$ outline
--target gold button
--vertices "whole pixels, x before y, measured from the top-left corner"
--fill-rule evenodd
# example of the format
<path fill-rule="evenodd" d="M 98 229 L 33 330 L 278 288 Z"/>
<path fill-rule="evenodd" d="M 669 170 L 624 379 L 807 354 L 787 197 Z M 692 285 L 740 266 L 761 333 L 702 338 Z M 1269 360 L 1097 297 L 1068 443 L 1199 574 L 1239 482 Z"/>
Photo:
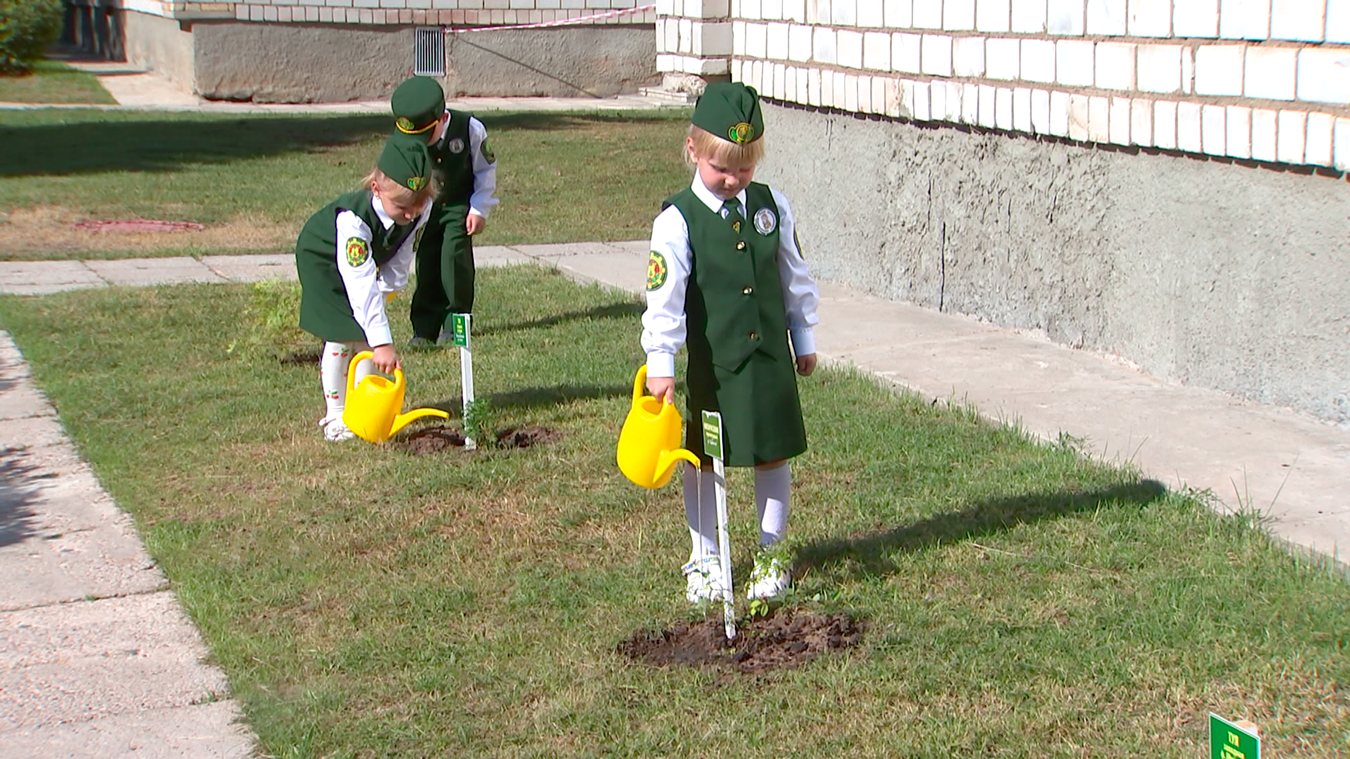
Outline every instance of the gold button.
<path fill-rule="evenodd" d="M 757 333 L 753 331 L 749 333 L 749 338 L 752 340 L 756 340 L 758 336 L 757 337 Z"/>
<path fill-rule="evenodd" d="M 743 294 L 748 295 L 750 295 L 753 291 L 754 290 L 750 287 L 745 287 L 743 290 Z"/>
<path fill-rule="evenodd" d="M 739 241 L 736 246 L 737 251 L 738 250 L 744 250 L 747 244 L 743 241 Z"/>

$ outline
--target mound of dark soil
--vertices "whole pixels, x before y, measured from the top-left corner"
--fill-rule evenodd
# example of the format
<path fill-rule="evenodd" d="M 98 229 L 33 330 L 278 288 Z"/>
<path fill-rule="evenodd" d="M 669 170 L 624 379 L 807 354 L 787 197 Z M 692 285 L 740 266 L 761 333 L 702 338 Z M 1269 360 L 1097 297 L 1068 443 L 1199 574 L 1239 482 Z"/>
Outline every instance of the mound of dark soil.
<path fill-rule="evenodd" d="M 619 645 L 617 651 L 633 659 L 657 666 L 683 665 L 746 673 L 754 673 L 799 666 L 828 650 L 849 648 L 860 644 L 864 634 L 864 625 L 843 613 L 823 615 L 803 610 L 781 609 L 769 616 L 745 619 L 738 622 L 738 637 L 729 646 L 726 640 L 720 611 L 700 621 L 661 631 L 641 631 Z"/>
<path fill-rule="evenodd" d="M 461 430 L 438 425 L 420 429 L 392 443 L 414 455 L 430 455 L 463 448 L 465 440 Z M 518 448 L 527 448 L 554 442 L 561 436 L 557 431 L 538 425 L 526 425 L 526 426 L 507 428 L 496 433 L 497 447 L 509 449 Z"/>

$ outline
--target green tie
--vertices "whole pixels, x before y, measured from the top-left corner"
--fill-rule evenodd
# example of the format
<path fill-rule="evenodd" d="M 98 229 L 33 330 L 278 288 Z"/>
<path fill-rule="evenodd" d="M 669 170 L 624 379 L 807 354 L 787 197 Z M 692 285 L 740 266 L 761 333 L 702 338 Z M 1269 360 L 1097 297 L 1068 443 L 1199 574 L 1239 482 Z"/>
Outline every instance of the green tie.
<path fill-rule="evenodd" d="M 740 223 L 744 218 L 740 211 L 740 202 L 735 197 L 724 201 L 723 208 L 726 212 L 726 219 L 730 222 L 738 232 Z"/>

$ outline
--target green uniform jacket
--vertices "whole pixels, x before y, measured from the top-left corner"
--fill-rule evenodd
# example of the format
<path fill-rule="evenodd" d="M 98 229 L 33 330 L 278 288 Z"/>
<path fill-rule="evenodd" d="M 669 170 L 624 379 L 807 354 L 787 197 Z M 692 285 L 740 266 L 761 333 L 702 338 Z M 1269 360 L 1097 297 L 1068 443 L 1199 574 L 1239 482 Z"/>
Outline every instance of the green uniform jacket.
<path fill-rule="evenodd" d="M 434 173 L 441 187 L 436 202 L 442 205 L 468 204 L 473 191 L 474 178 L 470 145 L 470 114 L 449 109 L 450 119 L 441 140 L 429 146 L 429 152 L 435 164 Z"/>
<path fill-rule="evenodd" d="M 351 211 L 372 231 L 373 239 L 369 241 L 369 253 L 378 268 L 386 263 L 416 230 L 416 222 L 403 225 L 395 224 L 386 230 L 372 204 L 372 194 L 369 188 L 344 194 L 312 216 L 303 227 L 296 244 L 296 268 L 302 287 L 300 311 L 300 328 L 329 342 L 363 342 L 367 339 L 364 330 L 354 317 L 344 282 L 338 268 L 337 216 L 342 210 Z"/>
<path fill-rule="evenodd" d="M 720 411 L 723 416 L 723 459 L 730 466 L 748 466 L 793 457 L 806 451 L 806 440 L 797 388 L 794 359 L 788 343 L 787 318 L 777 259 L 779 246 L 778 209 L 768 185 L 753 182 L 746 190 L 747 213 L 739 231 L 687 189 L 666 201 L 678 209 L 687 223 L 693 264 L 686 295 L 688 367 L 686 386 L 688 401 L 685 446 L 703 458 L 701 411 Z M 766 208 L 775 221 L 769 232 L 760 232 L 753 221 Z"/>

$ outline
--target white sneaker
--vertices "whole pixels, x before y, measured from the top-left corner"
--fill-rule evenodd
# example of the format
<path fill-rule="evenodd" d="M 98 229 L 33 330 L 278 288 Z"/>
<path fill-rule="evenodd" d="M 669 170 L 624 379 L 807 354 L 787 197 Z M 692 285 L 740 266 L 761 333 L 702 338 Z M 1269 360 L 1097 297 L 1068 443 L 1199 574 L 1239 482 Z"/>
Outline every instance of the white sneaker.
<path fill-rule="evenodd" d="M 326 440 L 330 442 L 340 442 L 354 438 L 355 434 L 345 425 L 341 418 L 336 418 L 328 421 L 324 428 L 324 435 Z"/>
<path fill-rule="evenodd" d="M 747 590 L 747 598 L 751 600 L 760 599 L 769 599 L 781 596 L 787 589 L 791 582 L 791 575 L 790 570 L 781 560 L 767 556 L 763 551 L 756 556 L 755 564 Z"/>
<path fill-rule="evenodd" d="M 686 597 L 689 602 L 695 604 L 705 601 L 721 601 L 727 597 L 727 591 L 718 556 L 712 555 L 693 560 L 683 565 L 682 570 L 686 576 L 687 582 Z"/>

